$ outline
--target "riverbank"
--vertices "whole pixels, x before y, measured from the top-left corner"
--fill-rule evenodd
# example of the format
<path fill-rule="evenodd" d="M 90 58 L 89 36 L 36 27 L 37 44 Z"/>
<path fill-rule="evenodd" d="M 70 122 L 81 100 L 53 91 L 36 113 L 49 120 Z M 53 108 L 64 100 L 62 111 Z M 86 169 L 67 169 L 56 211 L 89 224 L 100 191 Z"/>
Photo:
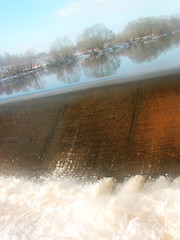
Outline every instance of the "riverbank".
<path fill-rule="evenodd" d="M 179 35 L 179 31 L 175 31 L 170 34 L 163 34 L 159 35 L 155 34 L 150 35 L 133 39 L 130 39 L 124 42 L 118 43 L 113 43 L 113 42 L 105 45 L 102 50 L 97 48 L 97 49 L 85 51 L 86 52 L 77 51 L 73 53 L 72 58 L 65 59 L 62 61 L 57 61 L 53 60 L 53 58 L 47 54 L 43 56 L 37 58 L 31 59 L 27 61 L 23 60 L 22 62 L 15 64 L 10 64 L 6 66 L 1 67 L 0 72 L 0 82 L 6 81 L 19 78 L 20 77 L 40 71 L 44 71 L 53 67 L 62 67 L 69 64 L 77 62 L 82 62 L 86 60 L 87 59 L 92 59 L 97 58 L 103 55 L 107 55 L 115 52 L 122 53 L 133 46 L 136 46 L 141 45 L 141 46 L 149 44 L 154 42 L 158 40 L 159 39 L 163 39 L 168 37 L 171 36 Z"/>
<path fill-rule="evenodd" d="M 137 81 L 125 83 L 106 85 L 102 87 L 96 87 L 89 89 L 50 96 L 44 96 L 40 98 L 30 99 L 26 101 L 17 102 L 1 105 L 0 110 L 0 140 L 1 144 L 0 153 L 0 173 L 3 174 L 38 176 L 55 170 L 59 166 L 71 175 L 77 174 L 81 176 L 112 176 L 120 180 L 128 175 L 145 174 L 153 176 L 166 175 L 175 176 L 179 175 L 180 167 L 180 73 L 174 73 L 167 76 L 152 76 L 143 81 Z"/>
<path fill-rule="evenodd" d="M 42 91 L 26 94 L 14 97 L 15 96 L 0 99 L 0 106 L 5 104 L 19 102 L 28 100 L 33 99 L 45 97 L 52 96 L 60 94 L 72 93 L 78 91 L 82 91 L 95 88 L 107 86 L 116 85 L 123 83 L 125 83 L 137 81 L 143 81 L 150 78 L 161 77 L 167 76 L 180 73 L 180 68 L 178 67 L 174 67 L 176 68 L 168 68 L 166 69 L 162 68 L 158 70 L 142 72 L 142 73 L 131 74 L 127 74 L 120 76 L 119 75 L 111 76 L 106 77 L 97 79 L 96 81 L 84 83 L 76 83 L 75 85 L 57 88 L 55 89 L 49 89 Z"/>

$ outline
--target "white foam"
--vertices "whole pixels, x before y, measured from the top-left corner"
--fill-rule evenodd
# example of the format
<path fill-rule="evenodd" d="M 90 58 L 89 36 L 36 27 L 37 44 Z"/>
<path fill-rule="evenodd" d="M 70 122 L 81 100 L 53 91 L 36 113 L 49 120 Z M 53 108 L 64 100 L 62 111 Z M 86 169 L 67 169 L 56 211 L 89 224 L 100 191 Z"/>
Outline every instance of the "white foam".
<path fill-rule="evenodd" d="M 20 178 L 1 176 L 0 179 L 0 239 L 5 240 L 17 240 L 21 239 L 30 240 L 55 240 L 59 239 L 72 240 L 80 239 L 87 240 L 149 240 L 163 240 L 180 239 L 180 177 L 173 180 L 164 177 L 160 177 L 156 180 L 147 180 L 142 176 L 136 176 L 125 180 L 124 183 L 118 183 L 112 178 L 106 178 L 92 182 L 67 178 L 59 178 L 52 176 L 37 180 L 29 180 L 25 178 Z"/>

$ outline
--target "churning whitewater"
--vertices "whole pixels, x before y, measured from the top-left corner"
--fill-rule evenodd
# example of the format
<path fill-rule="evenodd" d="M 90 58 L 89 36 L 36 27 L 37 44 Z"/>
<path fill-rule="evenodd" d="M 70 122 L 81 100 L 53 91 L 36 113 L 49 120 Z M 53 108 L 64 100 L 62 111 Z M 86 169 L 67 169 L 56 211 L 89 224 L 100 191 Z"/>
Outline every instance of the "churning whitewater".
<path fill-rule="evenodd" d="M 19 178 L 3 176 L 0 177 L 0 239 L 5 240 L 80 240 L 132 240 L 163 240 L 180 239 L 180 178 L 172 179 L 165 177 L 160 177 L 156 180 L 150 179 L 146 179 L 140 175 L 125 179 L 123 183 L 118 183 L 112 178 L 106 178 L 91 181 L 75 179 L 68 177 L 58 177 L 54 175 L 37 179 Z"/>

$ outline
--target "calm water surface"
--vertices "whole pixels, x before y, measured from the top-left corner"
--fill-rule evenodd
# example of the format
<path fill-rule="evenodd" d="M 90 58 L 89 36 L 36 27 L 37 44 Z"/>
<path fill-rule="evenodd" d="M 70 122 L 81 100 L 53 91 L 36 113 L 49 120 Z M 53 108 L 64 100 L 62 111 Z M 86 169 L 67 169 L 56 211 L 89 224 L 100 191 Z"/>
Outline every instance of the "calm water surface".
<path fill-rule="evenodd" d="M 42 72 L 33 73 L 26 76 L 0 82 L 0 101 L 10 98 L 52 90 L 56 89 L 67 88 L 71 86 L 80 85 L 100 81 L 107 80 L 111 81 L 111 78 L 120 78 L 123 83 L 123 77 L 129 76 L 133 76 L 137 74 L 144 74 L 155 71 L 180 67 L 180 35 L 176 35 L 165 37 L 147 44 L 132 46 L 123 50 L 116 51 L 110 54 L 100 55 L 92 59 L 87 59 L 83 61 L 74 63 L 66 64 L 62 66 L 49 67 Z"/>

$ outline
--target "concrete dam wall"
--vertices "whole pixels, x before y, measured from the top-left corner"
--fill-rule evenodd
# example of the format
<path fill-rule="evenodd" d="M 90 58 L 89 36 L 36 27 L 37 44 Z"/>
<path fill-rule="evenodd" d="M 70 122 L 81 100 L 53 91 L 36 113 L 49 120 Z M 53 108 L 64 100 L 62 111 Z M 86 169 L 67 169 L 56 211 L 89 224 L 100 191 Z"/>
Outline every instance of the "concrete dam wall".
<path fill-rule="evenodd" d="M 142 81 L 118 84 L 69 93 L 6 104 L 0 106 L 0 174 L 6 174 L 21 175 L 26 174 L 30 176 L 43 174 L 54 171 L 57 165 L 72 173 L 90 176 L 94 175 L 99 176 L 112 176 L 118 179 L 123 178 L 129 175 L 140 174 L 145 174 L 155 176 L 163 174 L 175 176 L 179 174 L 180 170 L 180 74 L 175 74 L 169 76 L 152 78 Z"/>

